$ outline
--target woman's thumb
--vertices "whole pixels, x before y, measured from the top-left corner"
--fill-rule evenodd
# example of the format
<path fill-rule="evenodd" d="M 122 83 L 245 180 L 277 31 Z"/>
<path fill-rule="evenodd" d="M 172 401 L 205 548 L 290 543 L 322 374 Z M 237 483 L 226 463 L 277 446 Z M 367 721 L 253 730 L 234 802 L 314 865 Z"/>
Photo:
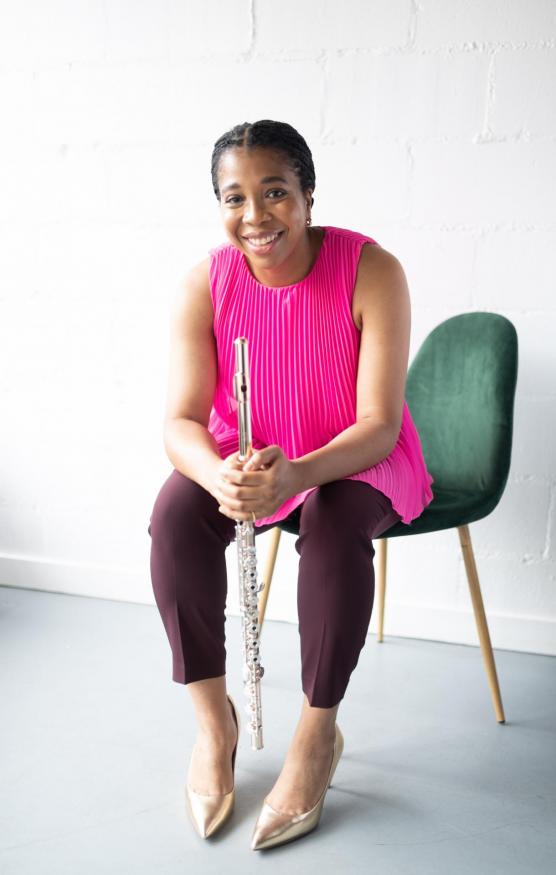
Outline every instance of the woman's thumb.
<path fill-rule="evenodd" d="M 246 463 L 245 462 L 244 470 L 251 470 L 256 468 L 260 466 L 262 461 L 261 456 L 261 451 L 255 451 L 250 457 Z"/>

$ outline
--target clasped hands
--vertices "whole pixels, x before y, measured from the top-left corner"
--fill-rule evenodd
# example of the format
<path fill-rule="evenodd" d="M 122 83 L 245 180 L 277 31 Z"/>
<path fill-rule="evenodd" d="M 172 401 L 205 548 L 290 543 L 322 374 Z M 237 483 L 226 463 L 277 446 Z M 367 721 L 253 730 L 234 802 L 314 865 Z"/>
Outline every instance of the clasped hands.
<path fill-rule="evenodd" d="M 272 515 L 287 499 L 295 495 L 300 491 L 299 472 L 295 464 L 286 457 L 282 449 L 275 444 L 259 450 L 254 450 L 250 457 L 242 462 L 239 458 L 239 451 L 227 457 L 217 468 L 215 484 L 212 493 L 219 503 L 219 512 L 237 521 L 253 521 L 253 511 L 256 519 L 265 518 Z"/>

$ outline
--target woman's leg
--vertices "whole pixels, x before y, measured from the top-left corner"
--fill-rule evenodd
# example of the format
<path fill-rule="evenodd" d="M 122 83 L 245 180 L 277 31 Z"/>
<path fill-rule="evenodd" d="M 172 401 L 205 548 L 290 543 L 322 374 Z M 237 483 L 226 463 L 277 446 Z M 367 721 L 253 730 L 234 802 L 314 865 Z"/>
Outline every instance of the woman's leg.
<path fill-rule="evenodd" d="M 369 626 L 374 597 L 373 539 L 400 519 L 387 496 L 365 482 L 346 479 L 323 484 L 309 495 L 301 507 L 299 534 L 295 547 L 300 556 L 298 580 L 298 605 L 303 700 L 302 713 L 281 774 L 269 795 L 269 803 L 279 810 L 294 814 L 308 810 L 315 804 L 324 788 L 324 779 L 331 762 L 337 712 L 364 643 Z"/>
<path fill-rule="evenodd" d="M 372 540 L 400 519 L 387 496 L 367 483 L 346 479 L 324 484 L 308 496 L 302 507 L 299 535 L 294 547 L 300 556 L 298 583 L 298 607 L 302 670 L 302 687 L 310 706 L 331 709 L 343 698 L 352 672 L 356 666 L 368 632 L 374 599 L 374 548 Z"/>
<path fill-rule="evenodd" d="M 227 591 L 226 548 L 235 538 L 235 521 L 219 512 L 217 500 L 203 487 L 174 469 L 161 488 L 155 502 L 148 531 L 151 537 L 150 569 L 154 595 L 168 638 L 172 653 L 172 680 L 186 685 L 204 679 L 222 677 L 225 673 L 226 654 L 225 641 L 225 610 Z M 273 526 L 255 526 L 255 533 L 260 534 Z"/>
<path fill-rule="evenodd" d="M 219 677 L 225 675 L 225 609 L 227 590 L 225 551 L 232 537 L 233 522 L 219 513 L 217 501 L 201 486 L 174 469 L 163 485 L 155 501 L 148 530 L 151 537 L 150 569 L 154 595 L 172 651 L 172 680 L 185 685 L 203 679 Z"/>
<path fill-rule="evenodd" d="M 191 787 L 201 793 L 227 793 L 232 788 L 231 754 L 238 736 L 226 694 L 225 671 L 225 609 L 227 590 L 225 550 L 235 538 L 235 521 L 219 512 L 217 500 L 200 485 L 174 469 L 163 485 L 155 501 L 148 529 L 151 539 L 151 576 L 155 600 L 165 628 L 172 652 L 172 680 L 186 685 L 191 696 L 199 729 L 190 774 Z M 256 535 L 273 526 L 255 527 Z"/>

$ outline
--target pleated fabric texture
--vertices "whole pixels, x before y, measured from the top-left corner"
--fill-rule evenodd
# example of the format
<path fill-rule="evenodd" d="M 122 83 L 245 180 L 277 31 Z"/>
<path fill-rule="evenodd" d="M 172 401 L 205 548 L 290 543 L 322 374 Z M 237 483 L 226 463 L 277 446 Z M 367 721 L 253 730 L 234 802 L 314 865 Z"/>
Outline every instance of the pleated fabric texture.
<path fill-rule="evenodd" d="M 237 404 L 232 388 L 235 365 L 234 338 L 247 337 L 251 385 L 251 414 L 253 447 L 258 450 L 275 443 L 291 461 L 322 447 L 356 421 L 356 382 L 361 333 L 352 320 L 351 308 L 359 257 L 364 242 L 375 244 L 375 239 L 358 232 L 332 226 L 324 226 L 325 233 L 318 256 L 309 274 L 296 284 L 280 287 L 267 287 L 256 280 L 243 253 L 229 242 L 210 249 L 210 281 L 218 362 L 217 384 L 208 426 L 217 443 L 222 459 L 239 450 Z M 406 402 L 397 444 L 387 457 L 367 470 L 341 478 L 365 481 L 388 496 L 404 523 L 409 524 L 432 500 L 432 478 L 425 465 L 420 439 Z M 256 527 L 284 519 L 315 489 L 316 485 L 286 500 L 271 516 L 255 520 Z"/>

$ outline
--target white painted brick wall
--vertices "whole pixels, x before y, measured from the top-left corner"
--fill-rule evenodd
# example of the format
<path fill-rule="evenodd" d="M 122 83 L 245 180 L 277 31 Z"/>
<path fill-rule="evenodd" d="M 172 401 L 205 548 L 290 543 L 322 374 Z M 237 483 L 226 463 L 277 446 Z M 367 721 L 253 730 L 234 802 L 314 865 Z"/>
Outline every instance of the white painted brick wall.
<path fill-rule="evenodd" d="M 25 0 L 17 4 L 0 3 L 0 200 L 1 406 L 0 583 L 152 603 L 147 526 L 156 494 L 171 469 L 162 445 L 170 300 L 182 274 L 224 238 L 210 179 L 210 155 L 215 138 L 234 124 L 266 117 L 289 121 L 307 137 L 316 165 L 314 222 L 363 230 L 397 255 L 406 270 L 412 295 L 411 359 L 434 325 L 454 314 L 478 309 L 499 312 L 514 321 L 520 341 L 512 465 L 506 492 L 494 513 L 470 528 L 494 647 L 556 654 L 556 345 L 555 260 L 556 244 L 556 4 L 551 0 L 346 0 L 225 0 L 165 0 Z M 477 644 L 467 584 L 455 530 L 391 541 L 386 633 Z M 283 535 L 267 616 L 296 622 L 295 594 L 298 559 L 291 536 Z M 229 549 L 230 611 L 238 610 L 235 552 Z M 259 537 L 261 567 L 269 535 Z"/>

